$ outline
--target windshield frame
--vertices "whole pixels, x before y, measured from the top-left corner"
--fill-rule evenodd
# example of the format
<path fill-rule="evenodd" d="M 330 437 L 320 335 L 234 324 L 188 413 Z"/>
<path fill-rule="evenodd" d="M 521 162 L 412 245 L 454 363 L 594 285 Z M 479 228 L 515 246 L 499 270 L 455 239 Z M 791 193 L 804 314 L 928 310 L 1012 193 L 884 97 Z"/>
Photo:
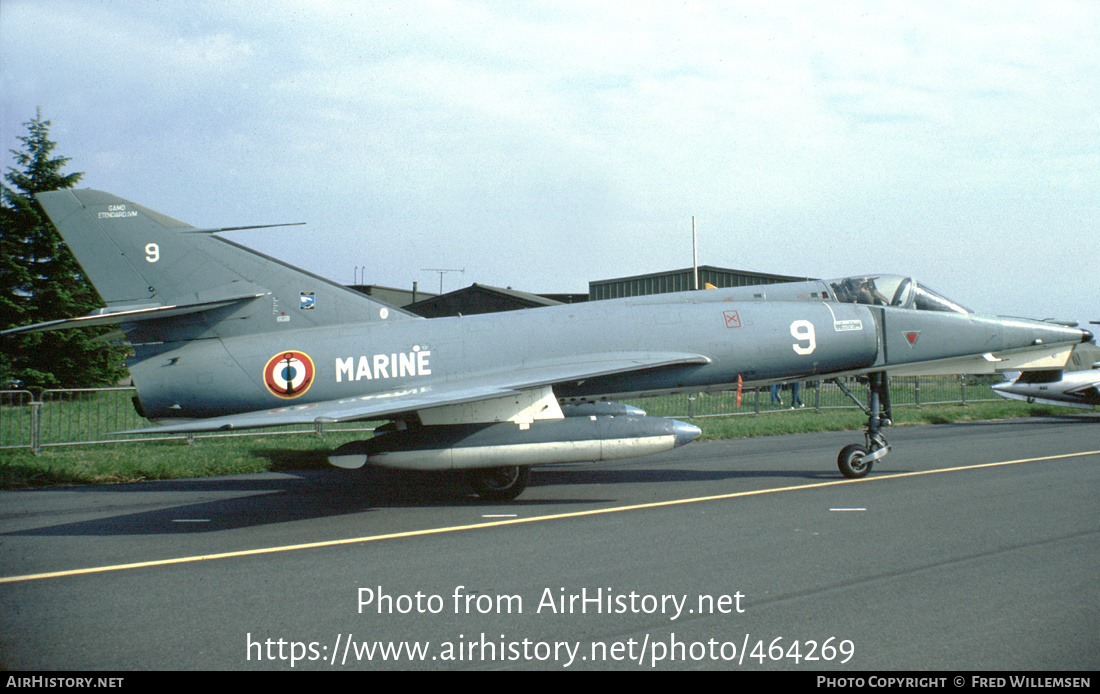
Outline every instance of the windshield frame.
<path fill-rule="evenodd" d="M 849 303 L 927 311 L 951 312 L 971 315 L 973 311 L 952 300 L 907 276 L 887 274 L 875 274 L 873 275 L 858 275 L 825 281 L 831 292 L 834 300 L 841 303 Z"/>

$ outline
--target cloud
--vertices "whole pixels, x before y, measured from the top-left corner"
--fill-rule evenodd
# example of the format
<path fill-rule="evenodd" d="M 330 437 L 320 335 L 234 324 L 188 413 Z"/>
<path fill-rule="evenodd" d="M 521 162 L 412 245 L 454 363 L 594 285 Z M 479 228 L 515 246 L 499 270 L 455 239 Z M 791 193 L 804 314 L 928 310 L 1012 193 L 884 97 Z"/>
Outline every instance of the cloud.
<path fill-rule="evenodd" d="M 1089 2 L 886 5 L 855 3 L 558 2 L 250 3 L 24 2 L 6 2 L 0 26 L 0 62 L 5 93 L 4 138 L 9 144 L 39 104 L 55 122 L 55 137 L 89 184 L 114 190 L 207 226 L 307 218 L 326 242 L 303 247 L 274 235 L 254 237 L 269 254 L 288 249 L 322 275 L 365 239 L 378 239 L 379 282 L 403 285 L 429 255 L 434 265 L 478 265 L 475 281 L 516 285 L 517 260 L 544 249 L 521 273 L 529 288 L 575 289 L 589 278 L 661 270 L 682 253 L 681 233 L 694 213 L 700 220 L 710 263 L 795 274 L 828 275 L 882 269 L 942 275 L 944 292 L 1001 282 L 993 276 L 958 281 L 958 264 L 936 252 L 949 247 L 952 259 L 1045 234 L 1055 246 L 1093 237 L 1100 169 L 1095 134 L 1100 103 L 1100 58 L 1094 46 L 1100 8 Z M 1036 276 L 1088 272 L 1071 263 L 1036 269 Z"/>

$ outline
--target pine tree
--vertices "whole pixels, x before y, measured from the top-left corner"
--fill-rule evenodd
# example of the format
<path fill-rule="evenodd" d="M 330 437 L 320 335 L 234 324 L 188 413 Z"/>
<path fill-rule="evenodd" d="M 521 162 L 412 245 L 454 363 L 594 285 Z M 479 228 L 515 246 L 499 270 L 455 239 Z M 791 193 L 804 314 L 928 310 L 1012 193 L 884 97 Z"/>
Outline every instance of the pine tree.
<path fill-rule="evenodd" d="M 51 156 L 57 144 L 49 139 L 50 121 L 43 121 L 40 109 L 33 120 L 24 123 L 29 133 L 18 138 L 23 144 L 22 150 L 11 150 L 18 168 L 10 167 L 4 177 L 9 185 L 0 185 L 0 329 L 88 314 L 103 304 L 70 252 L 34 197 L 36 193 L 74 187 L 84 173 L 61 173 L 70 158 Z M 0 339 L 0 387 L 15 386 L 32 389 L 112 385 L 125 375 L 122 349 L 93 339 L 109 330 L 88 329 L 33 333 Z"/>

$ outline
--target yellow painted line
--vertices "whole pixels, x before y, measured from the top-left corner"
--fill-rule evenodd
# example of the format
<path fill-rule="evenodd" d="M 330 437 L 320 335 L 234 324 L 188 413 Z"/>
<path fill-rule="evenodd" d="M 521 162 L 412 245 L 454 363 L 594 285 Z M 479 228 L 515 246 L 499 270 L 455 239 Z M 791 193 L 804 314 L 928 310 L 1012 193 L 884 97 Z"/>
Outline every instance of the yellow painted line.
<path fill-rule="evenodd" d="M 988 463 L 924 471 L 901 473 L 853 480 L 845 479 L 785 487 L 764 489 L 581 511 L 524 518 L 515 518 L 482 523 L 427 529 L 353 538 L 177 558 L 8 577 L 0 577 L 0 584 L 154 567 L 278 553 L 448 533 L 487 528 L 583 517 L 762 495 L 783 492 L 821 488 L 839 485 L 864 483 L 942 473 L 964 471 L 1027 463 L 1100 455 L 1100 450 Z"/>

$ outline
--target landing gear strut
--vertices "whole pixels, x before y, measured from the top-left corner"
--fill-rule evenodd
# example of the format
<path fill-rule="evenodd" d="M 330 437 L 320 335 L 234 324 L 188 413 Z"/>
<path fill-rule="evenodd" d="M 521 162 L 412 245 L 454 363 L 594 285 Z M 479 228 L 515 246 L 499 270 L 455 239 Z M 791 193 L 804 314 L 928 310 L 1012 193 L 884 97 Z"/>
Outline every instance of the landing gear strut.
<path fill-rule="evenodd" d="M 843 447 L 838 456 L 838 468 L 845 477 L 855 479 L 865 477 L 871 470 L 874 462 L 884 457 L 890 451 L 890 447 L 882 433 L 881 429 L 891 424 L 891 412 L 888 377 L 885 372 L 869 373 L 870 389 L 870 406 L 865 406 L 837 379 L 833 379 L 834 383 L 868 415 L 868 424 L 865 433 L 865 445 L 853 444 Z"/>
<path fill-rule="evenodd" d="M 511 501 L 520 495 L 528 485 L 530 474 L 530 466 L 507 466 L 501 467 L 472 469 L 468 471 L 468 478 L 474 489 L 482 499 L 490 501 Z"/>

